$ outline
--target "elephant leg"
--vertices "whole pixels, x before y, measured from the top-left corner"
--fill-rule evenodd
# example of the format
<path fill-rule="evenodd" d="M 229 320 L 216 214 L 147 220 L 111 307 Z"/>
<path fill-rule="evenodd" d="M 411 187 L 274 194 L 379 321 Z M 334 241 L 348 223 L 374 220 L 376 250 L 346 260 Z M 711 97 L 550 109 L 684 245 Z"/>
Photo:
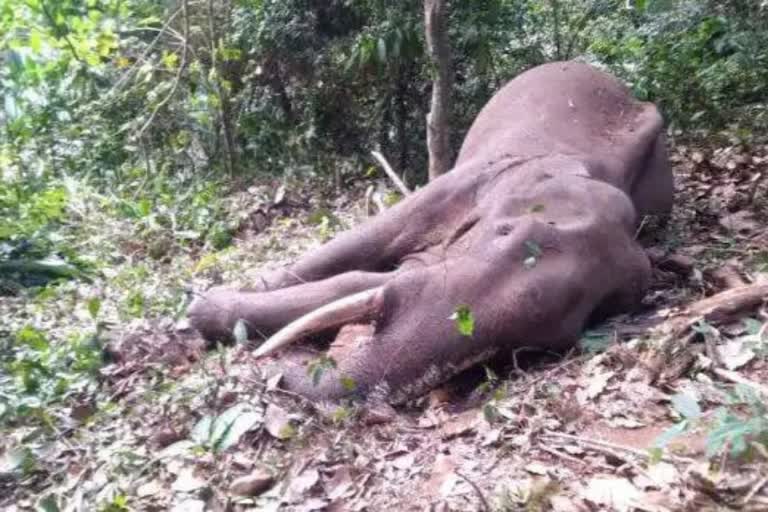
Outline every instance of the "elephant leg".
<path fill-rule="evenodd" d="M 638 213 L 638 223 L 647 215 L 654 215 L 661 216 L 665 221 L 672 209 L 674 184 L 673 178 L 666 152 L 666 142 L 662 133 L 656 140 L 653 146 L 642 163 L 642 167 L 637 180 L 633 185 L 630 194 Z"/>
<path fill-rule="evenodd" d="M 266 337 L 298 318 L 324 305 L 344 297 L 366 290 L 384 285 L 395 276 L 396 272 L 382 273 L 351 271 L 323 280 L 301 284 L 266 292 L 239 291 L 224 287 L 214 288 L 195 299 L 187 312 L 191 325 L 196 329 L 209 341 L 232 339 L 234 326 L 240 319 L 246 324 L 249 338 Z"/>
<path fill-rule="evenodd" d="M 348 271 L 387 272 L 396 268 L 406 256 L 423 251 L 427 247 L 439 245 L 453 226 L 457 225 L 474 206 L 478 187 L 486 177 L 467 172 L 462 168 L 458 168 L 432 182 L 429 186 L 416 192 L 382 214 L 338 236 L 326 244 L 304 256 L 291 266 L 263 276 L 262 282 L 257 284 L 257 291 L 273 290 L 302 283 L 320 280 Z"/>

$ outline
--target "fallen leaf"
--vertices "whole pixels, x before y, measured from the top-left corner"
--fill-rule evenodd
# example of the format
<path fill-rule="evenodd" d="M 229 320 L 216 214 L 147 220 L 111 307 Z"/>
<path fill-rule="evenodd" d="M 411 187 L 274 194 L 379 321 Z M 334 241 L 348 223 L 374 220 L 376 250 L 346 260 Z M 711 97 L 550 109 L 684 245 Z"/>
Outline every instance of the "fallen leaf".
<path fill-rule="evenodd" d="M 170 512 L 205 512 L 206 505 L 204 501 L 193 499 L 188 499 L 173 506 Z"/>
<path fill-rule="evenodd" d="M 136 493 L 137 496 L 142 498 L 156 495 L 158 493 L 162 490 L 164 486 L 157 480 L 152 480 L 141 485 L 137 488 Z"/>
<path fill-rule="evenodd" d="M 397 458 L 392 461 L 392 465 L 397 468 L 403 470 L 409 469 L 414 465 L 415 459 L 414 455 L 412 453 L 408 453 Z"/>
<path fill-rule="evenodd" d="M 730 370 L 735 370 L 744 366 L 752 360 L 753 360 L 756 354 L 743 339 L 730 340 L 717 347 L 718 354 L 723 364 Z"/>
<path fill-rule="evenodd" d="M 235 479 L 230 486 L 230 491 L 233 495 L 242 496 L 256 496 L 261 494 L 270 488 L 274 482 L 274 477 L 269 473 L 260 469 L 258 469 L 249 474 Z"/>
<path fill-rule="evenodd" d="M 599 476 L 591 479 L 584 490 L 583 497 L 594 504 L 601 505 L 608 507 L 613 511 L 620 512 L 630 512 L 633 508 L 635 501 L 639 499 L 642 495 L 640 491 L 631 483 L 627 479 L 614 477 Z"/>
<path fill-rule="evenodd" d="M 436 497 L 440 496 L 445 497 L 450 493 L 458 478 L 455 472 L 457 465 L 456 461 L 449 455 L 439 454 L 436 458 L 431 470 L 430 475 L 425 485 L 426 494 L 432 497 Z"/>
<path fill-rule="evenodd" d="M 264 426 L 268 433 L 274 437 L 283 440 L 291 438 L 295 433 L 292 426 L 288 412 L 274 404 L 269 404 L 265 412 L 264 421 Z"/>
<path fill-rule="evenodd" d="M 678 470 L 674 465 L 664 462 L 659 462 L 649 466 L 646 473 L 658 486 L 663 487 L 669 486 L 677 482 L 680 477 Z"/>
<path fill-rule="evenodd" d="M 611 427 L 618 428 L 636 429 L 646 427 L 645 423 L 633 418 L 628 418 L 619 416 L 609 419 L 607 422 Z"/>
<path fill-rule="evenodd" d="M 755 218 L 754 213 L 748 210 L 742 210 L 728 215 L 722 216 L 719 221 L 720 225 L 727 230 L 733 232 L 744 235 L 747 235 L 759 231 L 761 228 L 760 224 Z"/>
<path fill-rule="evenodd" d="M 292 479 L 289 488 L 289 496 L 294 497 L 300 497 L 312 489 L 319 481 L 319 472 L 315 469 L 308 469 L 303 472 Z"/>
<path fill-rule="evenodd" d="M 396 418 L 397 413 L 393 407 L 384 402 L 377 401 L 366 406 L 363 413 L 362 422 L 369 426 L 373 425 L 386 424 L 392 422 Z"/>
<path fill-rule="evenodd" d="M 195 475 L 195 467 L 184 467 L 179 473 L 176 479 L 172 485 L 172 490 L 179 492 L 193 492 L 206 486 L 206 481 L 203 479 Z"/>
<path fill-rule="evenodd" d="M 336 469 L 333 476 L 328 482 L 326 486 L 326 492 L 328 499 L 335 501 L 347 497 L 350 491 L 354 491 L 354 482 L 353 473 L 354 467 L 346 465 Z"/>
<path fill-rule="evenodd" d="M 449 440 L 475 432 L 478 421 L 477 411 L 471 410 L 451 418 L 443 424 L 440 430 L 440 435 L 443 440 Z"/>
<path fill-rule="evenodd" d="M 550 469 L 550 467 L 543 464 L 539 462 L 533 462 L 525 466 L 526 471 L 532 474 L 543 476 L 547 475 Z"/>
<path fill-rule="evenodd" d="M 271 377 L 267 380 L 266 385 L 268 391 L 273 391 L 277 389 L 283 377 L 283 373 L 277 373 Z"/>
<path fill-rule="evenodd" d="M 599 373 L 591 377 L 585 392 L 586 399 L 592 400 L 601 394 L 605 389 L 609 381 L 616 373 L 612 371 L 606 371 L 608 372 Z"/>
<path fill-rule="evenodd" d="M 311 512 L 319 510 L 325 510 L 328 504 L 328 500 L 320 498 L 311 498 L 302 502 L 301 505 L 296 508 L 297 511 L 302 512 Z"/>

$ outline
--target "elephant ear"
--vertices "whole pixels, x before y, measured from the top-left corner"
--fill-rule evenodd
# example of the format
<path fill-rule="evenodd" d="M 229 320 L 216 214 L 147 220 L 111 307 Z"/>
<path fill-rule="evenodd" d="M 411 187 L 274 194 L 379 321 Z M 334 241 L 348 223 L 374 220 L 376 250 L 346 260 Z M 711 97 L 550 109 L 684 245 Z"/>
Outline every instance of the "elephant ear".
<path fill-rule="evenodd" d="M 363 319 L 380 311 L 382 305 L 383 287 L 377 287 L 342 298 L 321 307 L 297 319 L 289 324 L 265 341 L 253 354 L 257 357 L 264 357 L 284 348 L 297 341 L 330 328 L 337 327 Z"/>

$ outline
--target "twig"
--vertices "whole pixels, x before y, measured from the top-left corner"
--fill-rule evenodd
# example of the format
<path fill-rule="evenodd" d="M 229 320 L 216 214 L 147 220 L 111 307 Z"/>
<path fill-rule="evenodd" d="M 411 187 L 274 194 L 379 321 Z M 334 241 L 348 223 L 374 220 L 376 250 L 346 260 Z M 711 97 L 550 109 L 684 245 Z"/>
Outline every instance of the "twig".
<path fill-rule="evenodd" d="M 390 179 L 391 179 L 400 192 L 405 196 L 409 196 L 412 193 L 400 178 L 394 171 L 385 158 L 380 152 L 374 151 L 370 154 L 376 159 Z"/>
<path fill-rule="evenodd" d="M 588 439 L 573 435 L 551 431 L 545 431 L 543 436 L 565 439 L 569 440 L 586 447 L 597 448 L 604 448 L 623 451 L 634 455 L 639 458 L 645 459 L 649 459 L 650 455 L 643 451 L 631 447 L 594 439 Z M 685 457 L 664 455 L 661 459 L 673 462 L 681 462 L 690 463 L 695 460 Z"/>
<path fill-rule="evenodd" d="M 638 227 L 635 232 L 634 239 L 637 240 L 648 221 L 649 217 L 647 214 L 645 217 L 644 215 Z"/>
<path fill-rule="evenodd" d="M 768 388 L 762 385 L 752 381 L 742 376 L 735 372 L 721 368 L 716 368 L 712 371 L 720 377 L 728 381 L 750 387 L 755 390 L 768 397 Z"/>
<path fill-rule="evenodd" d="M 367 215 L 371 216 L 374 212 L 372 211 L 374 206 L 377 208 L 378 212 L 375 213 L 380 213 L 386 210 L 387 208 L 376 189 L 375 185 L 370 185 L 367 189 L 365 195 L 365 210 Z"/>
<path fill-rule="evenodd" d="M 581 465 L 587 465 L 587 462 L 583 460 L 561 452 L 552 448 L 544 446 L 539 446 L 538 449 L 562 459 Z"/>
<path fill-rule="evenodd" d="M 485 512 L 489 512 L 492 510 L 489 504 L 482 491 L 477 484 L 465 475 L 457 470 L 454 470 L 455 474 L 467 482 L 473 489 L 477 495 L 479 500 L 481 504 L 481 510 Z"/>
<path fill-rule="evenodd" d="M 746 506 L 753 498 L 761 488 L 768 484 L 768 476 L 765 476 L 756 483 L 750 490 L 747 494 L 742 502 L 742 506 Z"/>

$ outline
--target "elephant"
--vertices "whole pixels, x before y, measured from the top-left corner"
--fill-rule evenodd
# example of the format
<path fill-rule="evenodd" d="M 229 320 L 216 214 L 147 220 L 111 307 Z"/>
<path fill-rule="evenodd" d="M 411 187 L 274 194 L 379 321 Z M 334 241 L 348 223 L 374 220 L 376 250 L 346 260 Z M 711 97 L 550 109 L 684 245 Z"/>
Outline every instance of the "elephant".
<path fill-rule="evenodd" d="M 452 170 L 432 181 L 388 210 L 345 232 L 284 268 L 264 274 L 254 289 L 213 288 L 196 299 L 187 311 L 191 323 L 207 340 L 231 338 L 234 326 L 242 319 L 251 338 L 272 336 L 254 353 L 280 368 L 283 387 L 313 401 L 379 397 L 396 404 L 419 396 L 470 367 L 524 347 L 562 351 L 574 346 L 589 323 L 635 308 L 643 298 L 652 273 L 649 260 L 636 235 L 645 216 L 668 217 L 673 204 L 673 177 L 667 154 L 663 119 L 654 104 L 636 100 L 626 86 L 610 75 L 584 62 L 551 62 L 523 72 L 498 91 L 480 112 L 467 134 Z M 325 360 L 334 362 L 318 377 L 308 372 L 319 353 L 298 342 L 320 334 L 332 340 Z M 459 329 L 455 313 L 462 312 L 471 329 Z"/>

